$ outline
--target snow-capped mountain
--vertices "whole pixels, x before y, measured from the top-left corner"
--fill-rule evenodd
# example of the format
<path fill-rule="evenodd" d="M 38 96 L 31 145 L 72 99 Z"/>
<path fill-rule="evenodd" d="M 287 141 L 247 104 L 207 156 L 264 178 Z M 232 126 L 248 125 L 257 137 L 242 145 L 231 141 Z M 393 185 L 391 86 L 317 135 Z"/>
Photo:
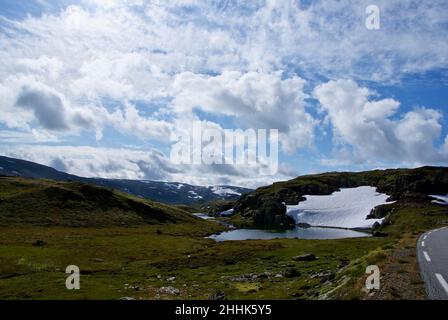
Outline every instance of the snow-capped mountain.
<path fill-rule="evenodd" d="M 236 199 L 241 195 L 253 190 L 234 186 L 199 186 L 176 182 L 168 182 L 145 180 L 90 178 L 81 177 L 56 170 L 50 167 L 28 161 L 0 156 L 0 175 L 29 177 L 30 178 L 38 178 L 68 181 L 78 181 L 97 185 L 115 189 L 132 194 L 136 196 L 170 204 L 185 204 L 189 205 L 197 203 L 205 203 L 214 200 L 227 200 Z"/>

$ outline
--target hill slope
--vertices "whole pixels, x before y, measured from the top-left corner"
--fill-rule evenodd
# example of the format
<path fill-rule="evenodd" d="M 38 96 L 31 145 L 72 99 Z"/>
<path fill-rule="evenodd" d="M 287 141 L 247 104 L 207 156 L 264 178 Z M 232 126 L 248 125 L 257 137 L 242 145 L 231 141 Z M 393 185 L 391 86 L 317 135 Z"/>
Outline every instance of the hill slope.
<path fill-rule="evenodd" d="M 179 223 L 191 223 L 204 224 L 204 221 L 176 207 L 142 199 L 120 192 L 79 182 L 61 182 L 38 179 L 30 179 L 18 177 L 0 177 L 0 225 L 9 226 L 16 224 L 20 224 L 80 227 L 128 226 L 146 224 Z"/>
<path fill-rule="evenodd" d="M 63 181 L 78 181 L 116 189 L 139 197 L 170 204 L 184 204 L 189 205 L 199 203 L 205 203 L 215 200 L 234 200 L 243 194 L 253 190 L 250 189 L 232 186 L 197 186 L 183 183 L 173 182 L 165 182 L 146 180 L 87 178 L 61 172 L 47 166 L 28 161 L 8 157 L 0 156 L 0 175 L 47 179 Z"/>
<path fill-rule="evenodd" d="M 286 215 L 286 205 L 295 205 L 304 200 L 304 195 L 328 195 L 343 188 L 350 188 L 362 186 L 371 186 L 376 187 L 378 192 L 385 193 L 390 196 L 389 200 L 426 202 L 433 199 L 427 195 L 434 194 L 446 195 L 448 191 L 448 168 L 442 167 L 423 167 L 415 169 L 398 169 L 378 170 L 352 173 L 348 172 L 336 172 L 302 176 L 288 181 L 278 182 L 268 186 L 259 188 L 252 192 L 242 196 L 237 202 L 234 208 L 236 215 L 235 219 L 239 217 L 243 219 L 248 223 L 260 228 L 291 228 L 294 224 L 293 219 Z M 377 216 L 384 216 L 386 209 L 381 212 L 372 213 Z"/>

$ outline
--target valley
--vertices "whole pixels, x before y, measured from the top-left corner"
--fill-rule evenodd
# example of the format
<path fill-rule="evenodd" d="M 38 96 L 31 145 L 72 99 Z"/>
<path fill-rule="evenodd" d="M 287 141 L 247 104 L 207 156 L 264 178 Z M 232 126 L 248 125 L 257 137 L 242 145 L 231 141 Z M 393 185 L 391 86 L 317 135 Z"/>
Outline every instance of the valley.
<path fill-rule="evenodd" d="M 278 238 L 266 240 L 215 241 L 208 236 L 228 230 L 226 226 L 198 217 L 180 208 L 143 199 L 121 192 L 77 182 L 63 182 L 15 177 L 0 177 L 0 299 L 9 299 L 332 299 L 409 298 L 424 299 L 424 286 L 418 271 L 415 248 L 419 235 L 428 230 L 439 227 L 448 220 L 448 206 L 415 196 L 390 203 L 388 222 L 379 228 L 385 236 L 320 240 L 289 238 Z M 380 292 L 364 292 L 365 268 L 373 263 L 388 271 L 382 276 L 383 288 Z M 81 290 L 67 290 L 65 286 L 65 267 L 72 264 L 79 266 L 81 273 Z M 219 218 L 240 227 L 244 222 L 237 214 L 229 217 Z"/>

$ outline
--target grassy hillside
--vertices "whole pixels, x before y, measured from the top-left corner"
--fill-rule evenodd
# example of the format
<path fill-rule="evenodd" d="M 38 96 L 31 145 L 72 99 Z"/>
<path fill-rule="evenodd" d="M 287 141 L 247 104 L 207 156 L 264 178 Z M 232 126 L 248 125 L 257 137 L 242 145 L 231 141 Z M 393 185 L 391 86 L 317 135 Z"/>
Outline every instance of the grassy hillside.
<path fill-rule="evenodd" d="M 145 180 L 112 179 L 102 178 L 87 178 L 65 173 L 44 165 L 24 160 L 0 156 L 0 176 L 20 177 L 40 179 L 47 179 L 61 181 L 79 182 L 122 191 L 139 197 L 159 202 L 170 204 L 196 206 L 198 207 L 214 200 L 236 200 L 239 194 L 244 194 L 253 190 L 234 186 L 199 186 L 182 183 Z"/>
<path fill-rule="evenodd" d="M 113 190 L 77 182 L 62 182 L 38 179 L 29 179 L 17 177 L 0 177 L 0 225 L 7 226 L 18 225 L 89 227 L 132 226 L 146 224 L 179 223 L 194 223 L 206 226 L 208 224 L 178 207 L 163 204 L 139 198 Z"/>

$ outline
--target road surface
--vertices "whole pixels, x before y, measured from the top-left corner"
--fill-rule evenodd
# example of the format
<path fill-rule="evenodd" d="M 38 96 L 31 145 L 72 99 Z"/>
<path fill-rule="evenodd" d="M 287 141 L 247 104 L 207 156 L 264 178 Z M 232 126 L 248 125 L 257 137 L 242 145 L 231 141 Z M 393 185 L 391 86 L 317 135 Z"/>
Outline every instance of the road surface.
<path fill-rule="evenodd" d="M 448 227 L 444 227 L 436 230 L 429 231 L 421 236 L 417 244 L 418 260 L 422 277 L 425 283 L 427 295 L 428 299 L 435 300 L 448 300 Z"/>

